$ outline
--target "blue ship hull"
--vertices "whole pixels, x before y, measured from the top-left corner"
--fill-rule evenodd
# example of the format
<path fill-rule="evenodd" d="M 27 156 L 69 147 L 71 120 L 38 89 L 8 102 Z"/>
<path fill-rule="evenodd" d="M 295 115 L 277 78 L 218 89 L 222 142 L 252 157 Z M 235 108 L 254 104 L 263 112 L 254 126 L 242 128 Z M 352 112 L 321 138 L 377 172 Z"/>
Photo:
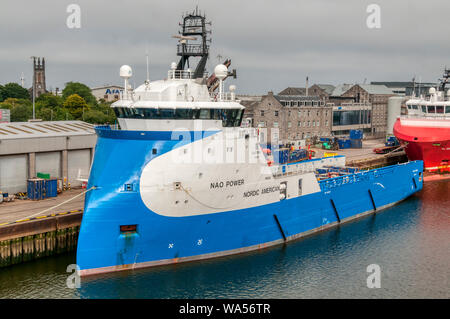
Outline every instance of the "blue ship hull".
<path fill-rule="evenodd" d="M 119 131 L 97 129 L 98 139 L 93 164 L 87 188 L 93 189 L 86 194 L 84 213 L 78 240 L 77 263 L 83 275 L 167 264 L 208 258 L 254 250 L 286 242 L 314 232 L 322 230 L 363 215 L 373 213 L 396 203 L 422 189 L 423 162 L 417 161 L 320 181 L 320 192 L 284 200 L 261 206 L 210 214 L 181 217 L 168 217 L 152 212 L 142 201 L 138 186 L 127 192 L 121 191 L 124 184 L 138 185 L 142 170 L 149 161 L 183 144 L 183 142 L 170 140 L 170 133 L 160 132 Z M 137 225 L 134 233 L 121 232 L 120 225 Z M 192 139 L 196 140 L 215 132 L 191 132 Z"/>

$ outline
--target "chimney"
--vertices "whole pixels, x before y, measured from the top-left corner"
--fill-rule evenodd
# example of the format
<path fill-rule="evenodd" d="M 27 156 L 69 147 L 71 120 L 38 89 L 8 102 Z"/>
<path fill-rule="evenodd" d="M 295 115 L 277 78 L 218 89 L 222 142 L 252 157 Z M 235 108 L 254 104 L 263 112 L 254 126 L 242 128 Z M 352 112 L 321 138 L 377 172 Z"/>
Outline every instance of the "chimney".
<path fill-rule="evenodd" d="M 306 85 L 305 96 L 308 96 L 308 75 L 306 78 Z"/>

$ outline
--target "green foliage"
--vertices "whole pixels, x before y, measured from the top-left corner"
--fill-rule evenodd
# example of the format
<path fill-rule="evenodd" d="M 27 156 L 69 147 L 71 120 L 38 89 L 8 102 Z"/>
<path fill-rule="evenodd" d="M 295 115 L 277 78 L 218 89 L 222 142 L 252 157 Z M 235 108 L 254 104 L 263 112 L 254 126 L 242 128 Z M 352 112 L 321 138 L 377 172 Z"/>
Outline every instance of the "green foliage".
<path fill-rule="evenodd" d="M 72 94 L 64 101 L 63 105 L 64 109 L 65 107 L 75 119 L 82 119 L 83 115 L 84 112 L 88 110 L 88 106 L 86 102 L 82 97 L 77 94 Z"/>
<path fill-rule="evenodd" d="M 10 109 L 11 111 L 11 122 L 24 122 L 28 121 L 28 119 L 32 118 L 32 106 L 25 104 L 19 104 Z"/>
<path fill-rule="evenodd" d="M 19 84 L 15 83 L 8 83 L 1 89 L 2 93 L 1 93 L 3 100 L 9 98 L 26 99 L 30 99 L 30 94 L 27 89 L 23 88 Z"/>
<path fill-rule="evenodd" d="M 43 94 L 35 99 L 35 106 L 36 118 L 44 121 L 75 120 L 80 120 L 95 124 L 115 123 L 116 117 L 110 106 L 111 104 L 104 101 L 97 102 L 87 86 L 81 83 L 69 82 L 63 92 L 63 96 L 56 96 L 49 93 Z M 0 84 L 0 108 L 11 109 L 11 121 L 15 122 L 20 121 L 27 121 L 32 118 L 32 103 L 28 95 L 28 91 L 13 83 L 2 86 Z"/>
<path fill-rule="evenodd" d="M 76 94 L 83 98 L 86 102 L 88 104 L 92 106 L 96 106 L 98 104 L 95 97 L 92 95 L 91 90 L 89 87 L 81 83 L 77 82 L 68 82 L 62 92 L 62 96 L 65 101 L 70 95 Z"/>
<path fill-rule="evenodd" d="M 35 101 L 36 105 L 39 105 L 39 107 L 44 108 L 50 108 L 54 109 L 58 107 L 62 107 L 64 101 L 62 97 L 53 95 L 54 94 L 47 93 L 39 96 Z"/>
<path fill-rule="evenodd" d="M 5 91 L 4 86 L 0 85 L 0 102 L 2 102 L 5 98 Z"/>

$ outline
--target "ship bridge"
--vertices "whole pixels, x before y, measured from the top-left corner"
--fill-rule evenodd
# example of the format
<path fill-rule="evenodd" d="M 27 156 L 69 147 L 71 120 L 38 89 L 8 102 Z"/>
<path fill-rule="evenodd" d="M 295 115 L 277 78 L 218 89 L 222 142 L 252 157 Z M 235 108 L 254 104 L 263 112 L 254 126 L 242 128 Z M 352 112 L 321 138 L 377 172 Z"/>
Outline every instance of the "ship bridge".
<path fill-rule="evenodd" d="M 202 130 L 215 128 L 220 129 L 226 127 L 240 127 L 244 108 L 235 97 L 235 86 L 231 84 L 229 92 L 224 92 L 223 85 L 223 79 L 229 74 L 226 65 L 219 64 L 214 70 L 214 74 L 219 80 L 219 92 L 210 92 L 206 84 L 206 76 L 202 78 L 194 78 L 194 73 L 190 70 L 176 70 L 176 64 L 172 63 L 167 79 L 154 81 L 147 81 L 134 90 L 131 90 L 128 84 L 128 80 L 131 75 L 131 67 L 122 65 L 121 76 L 125 78 L 125 85 L 126 89 L 122 94 L 121 99 L 111 105 L 115 112 L 122 130 L 176 130 L 180 128 L 192 130 L 196 127 L 202 127 Z"/>

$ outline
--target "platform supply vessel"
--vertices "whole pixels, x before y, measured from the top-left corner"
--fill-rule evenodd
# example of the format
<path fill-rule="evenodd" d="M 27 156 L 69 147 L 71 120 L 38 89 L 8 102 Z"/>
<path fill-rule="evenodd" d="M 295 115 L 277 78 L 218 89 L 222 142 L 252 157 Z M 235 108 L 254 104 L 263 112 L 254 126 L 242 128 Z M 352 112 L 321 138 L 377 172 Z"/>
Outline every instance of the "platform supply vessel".
<path fill-rule="evenodd" d="M 226 65 L 220 64 L 214 68 L 214 77 L 219 83 L 216 90 L 210 89 L 204 63 L 208 54 L 207 35 L 205 17 L 194 12 L 183 18 L 178 47 L 179 63 L 173 63 L 165 80 L 147 81 L 132 91 L 128 83 L 133 71 L 127 66 L 121 66 L 120 73 L 126 83 L 121 99 L 111 105 L 117 115 L 120 129 L 103 126 L 95 128 L 98 138 L 88 183 L 83 218 L 78 239 L 77 260 L 81 275 L 87 275 L 198 260 L 257 250 L 287 242 L 391 206 L 422 189 L 422 161 L 416 161 L 365 171 L 345 166 L 345 156 L 334 156 L 287 162 L 269 161 L 263 151 L 268 148 L 260 138 L 259 129 L 241 126 L 244 108 L 236 97 L 234 85 L 225 93 L 223 82 L 230 74 Z M 200 57 L 196 70 L 189 69 L 188 61 L 191 56 Z"/>

